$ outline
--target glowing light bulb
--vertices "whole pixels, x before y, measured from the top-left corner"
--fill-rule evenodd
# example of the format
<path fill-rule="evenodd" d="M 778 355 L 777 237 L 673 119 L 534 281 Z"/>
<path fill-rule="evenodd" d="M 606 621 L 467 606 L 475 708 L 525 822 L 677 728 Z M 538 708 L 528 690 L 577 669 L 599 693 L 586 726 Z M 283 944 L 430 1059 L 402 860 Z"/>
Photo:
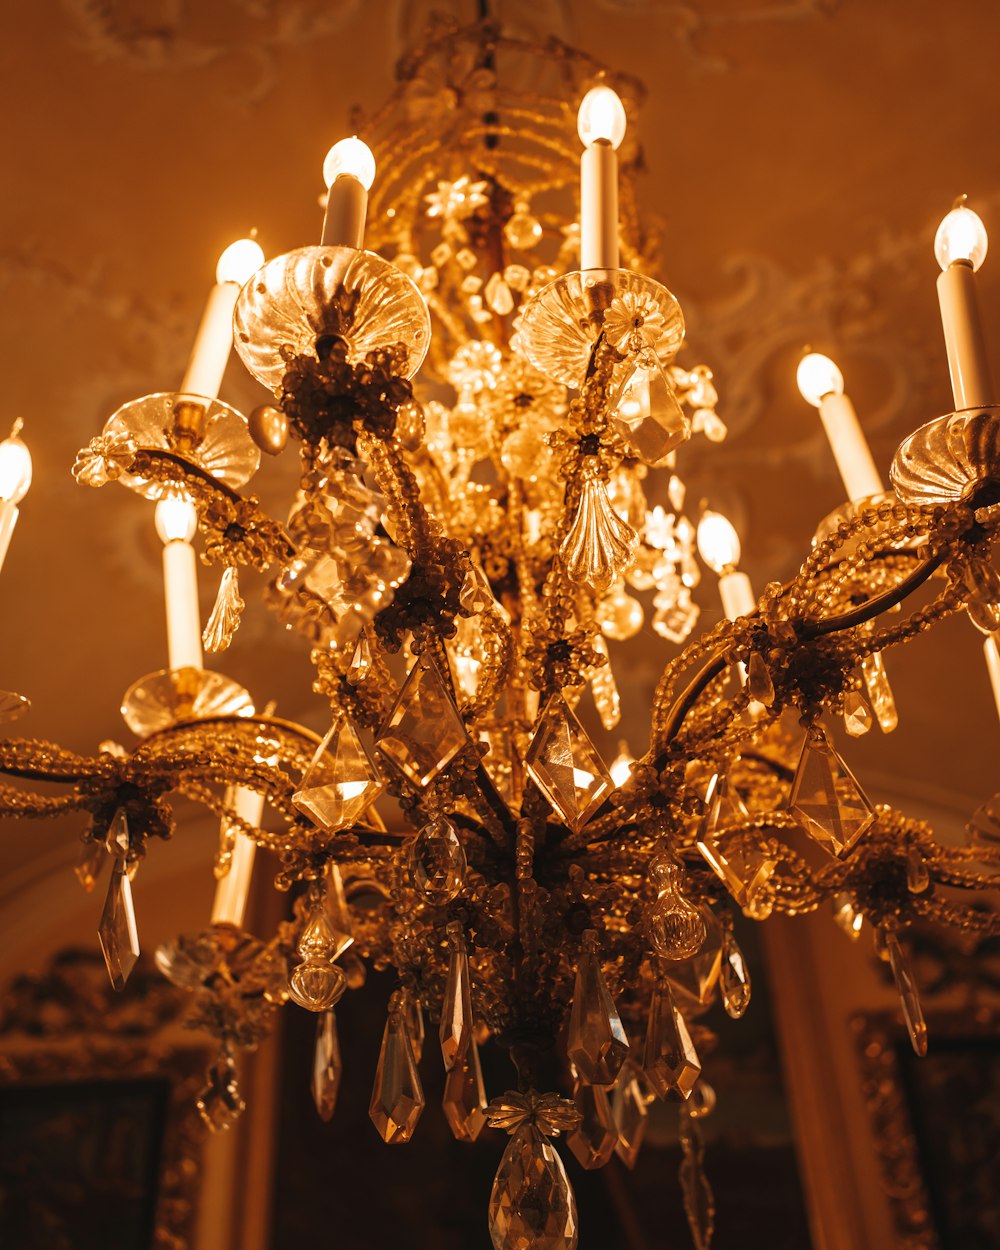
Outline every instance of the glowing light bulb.
<path fill-rule="evenodd" d="M 229 245 L 219 257 L 216 270 L 216 282 L 221 283 L 234 283 L 242 287 L 249 279 L 264 263 L 265 257 L 260 245 L 252 238 L 242 238 Z"/>
<path fill-rule="evenodd" d="M 610 766 L 609 771 L 616 788 L 622 787 L 629 779 L 635 761 L 625 744 L 621 742 L 618 756 Z"/>
<path fill-rule="evenodd" d="M 831 359 L 819 353 L 807 353 L 801 360 L 798 366 L 796 377 L 798 388 L 804 399 L 810 404 L 818 408 L 824 396 L 832 393 L 840 395 L 844 390 L 844 382 L 842 372 Z"/>
<path fill-rule="evenodd" d="M 716 574 L 721 575 L 734 569 L 740 560 L 741 546 L 737 531 L 727 518 L 716 512 L 706 511 L 699 522 L 697 530 L 697 546 L 702 559 Z"/>
<path fill-rule="evenodd" d="M 374 157 L 369 147 L 355 136 L 341 140 L 330 148 L 324 160 L 323 175 L 327 188 L 331 187 L 342 176 L 351 176 L 361 183 L 366 191 L 370 189 L 375 177 L 376 167 Z"/>
<path fill-rule="evenodd" d="M 20 425 L 18 421 L 12 435 L 0 443 L 0 501 L 16 505 L 21 501 L 29 489 L 32 478 L 32 462 L 29 449 L 17 435 Z"/>
<path fill-rule="evenodd" d="M 578 113 L 578 131 L 581 141 L 588 147 L 597 142 L 605 142 L 615 149 L 619 147 L 625 135 L 627 120 L 625 110 L 620 97 L 609 87 L 600 84 L 587 92 L 582 101 Z"/>
<path fill-rule="evenodd" d="M 154 514 L 155 528 L 163 544 L 178 541 L 190 543 L 197 531 L 197 512 L 191 501 L 185 496 L 174 495 L 165 497 L 158 501 Z"/>
<path fill-rule="evenodd" d="M 988 251 L 988 238 L 985 226 L 978 214 L 959 203 L 942 220 L 935 235 L 934 246 L 935 256 L 942 270 L 947 270 L 953 263 L 969 264 L 975 272 L 981 267 Z"/>

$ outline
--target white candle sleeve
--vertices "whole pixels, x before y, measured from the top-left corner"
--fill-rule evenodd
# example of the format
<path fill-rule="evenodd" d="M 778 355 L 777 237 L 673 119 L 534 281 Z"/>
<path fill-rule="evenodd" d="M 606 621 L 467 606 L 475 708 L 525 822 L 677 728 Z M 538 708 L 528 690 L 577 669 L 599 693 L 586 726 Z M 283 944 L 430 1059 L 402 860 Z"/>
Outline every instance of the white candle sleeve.
<path fill-rule="evenodd" d="M 16 504 L 8 500 L 1 500 L 0 505 L 0 569 L 2 569 L 18 517 L 19 511 Z"/>
<path fill-rule="evenodd" d="M 203 663 L 200 614 L 198 599 L 197 566 L 195 551 L 191 544 L 182 540 L 175 540 L 164 544 L 163 561 L 169 668 L 176 669 L 186 667 L 201 668 Z"/>
<path fill-rule="evenodd" d="M 943 330 L 956 409 L 985 406 L 995 402 L 987 348 L 983 334 L 976 293 L 975 273 L 970 265 L 954 263 L 940 273 L 937 280 L 937 286 Z"/>
<path fill-rule="evenodd" d="M 618 171 L 617 153 L 608 142 L 594 142 L 585 148 L 581 156 L 580 251 L 580 270 L 597 269 L 611 270 L 619 268 Z"/>
<path fill-rule="evenodd" d="M 368 196 L 368 192 L 360 180 L 349 174 L 341 174 L 329 188 L 321 242 L 322 246 L 343 246 L 359 249 L 363 248 Z"/>
<path fill-rule="evenodd" d="M 229 872 L 217 882 L 211 917 L 212 924 L 228 923 L 242 928 L 248 898 L 256 849 L 256 843 L 242 832 L 236 832 Z M 255 791 L 240 787 L 236 789 L 234 806 L 237 813 L 248 824 L 259 827 L 264 805 L 264 798 Z"/>
<path fill-rule="evenodd" d="M 857 417 L 853 404 L 847 396 L 833 392 L 823 396 L 820 402 L 819 411 L 826 435 L 838 467 L 848 499 L 854 501 L 884 493 L 884 487 Z"/>
<path fill-rule="evenodd" d="M 179 389 L 179 394 L 203 397 L 213 399 L 217 397 L 228 361 L 233 341 L 233 313 L 241 287 L 235 282 L 216 283 L 210 292 L 198 330 L 188 365 Z"/>
<path fill-rule="evenodd" d="M 757 607 L 757 601 L 749 578 L 744 572 L 735 571 L 721 575 L 719 579 L 719 591 L 724 612 L 728 619 L 734 621 L 739 617 L 751 614 Z"/>

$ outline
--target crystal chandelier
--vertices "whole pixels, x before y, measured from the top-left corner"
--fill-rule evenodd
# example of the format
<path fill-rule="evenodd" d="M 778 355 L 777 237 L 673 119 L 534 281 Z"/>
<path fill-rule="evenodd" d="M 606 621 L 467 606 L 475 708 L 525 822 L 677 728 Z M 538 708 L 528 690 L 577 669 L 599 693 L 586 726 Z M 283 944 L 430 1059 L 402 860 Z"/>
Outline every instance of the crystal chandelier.
<path fill-rule="evenodd" d="M 332 1115 L 341 1073 L 335 1007 L 372 966 L 396 971 L 369 1112 L 387 1144 L 409 1142 L 426 1105 L 419 1070 L 425 1013 L 437 1024 L 446 1078 L 443 1109 L 456 1139 L 474 1141 L 486 1126 L 509 1134 L 488 1204 L 496 1250 L 572 1250 L 577 1242 L 576 1204 L 553 1139 L 560 1137 L 586 1169 L 637 1156 L 651 1099 L 679 1104 L 683 1200 L 696 1247 L 710 1245 L 714 1216 L 698 1125 L 715 1100 L 702 1074 L 703 1012 L 717 996 L 737 1020 L 750 1004 L 750 973 L 732 932 L 735 911 L 758 921 L 827 907 L 853 938 L 868 924 L 893 976 L 913 1049 L 925 1054 L 928 1034 L 901 936 L 918 919 L 996 935 L 1000 918 L 981 901 L 1000 860 L 994 813 L 977 812 L 968 847 L 944 847 L 925 825 L 870 800 L 831 741 L 834 717 L 854 737 L 897 725 L 884 652 L 963 610 L 981 633 L 1000 693 L 1000 584 L 990 556 L 1000 512 L 999 429 L 976 310 L 974 276 L 987 250 L 981 220 L 959 203 L 938 231 L 939 292 L 957 410 L 915 431 L 896 452 L 888 491 L 874 466 L 836 364 L 810 352 L 799 365 L 800 391 L 820 411 L 848 499 L 821 527 L 797 575 L 756 595 L 741 570 L 738 533 L 718 512 L 689 517 L 679 468 L 688 439 L 726 437 L 709 368 L 675 361 L 685 339 L 678 301 L 642 271 L 644 238 L 632 191 L 640 154 L 625 123 L 641 89 L 555 41 L 540 49 L 485 24 L 441 28 L 399 67 L 399 87 L 384 108 L 328 152 L 322 241 L 267 261 L 254 239 L 226 250 L 180 388 L 127 402 L 80 453 L 72 472 L 86 486 L 116 481 L 153 503 L 167 589 L 168 666 L 133 683 L 121 707 L 135 747 L 106 743 L 90 758 L 27 738 L 0 741 L 0 811 L 33 819 L 75 810 L 89 818 L 77 873 L 86 889 L 111 865 L 99 936 L 112 982 L 121 989 L 140 953 L 130 884 L 152 840 L 174 832 L 173 798 L 193 799 L 221 820 L 212 925 L 158 949 L 160 970 L 192 994 L 192 1021 L 220 1044 L 198 1107 L 211 1129 L 226 1129 L 242 1111 L 237 1057 L 263 1039 L 288 1001 L 318 1016 L 313 1092 L 320 1116 Z M 237 578 L 245 567 L 268 572 L 267 605 L 306 642 L 331 722 L 323 738 L 275 715 L 202 657 L 227 648 L 245 607 Z M 648 752 L 606 765 L 586 725 L 615 729 L 620 716 L 619 678 L 646 618 L 661 638 L 682 645 L 656 687 Z M 295 892 L 291 918 L 260 937 L 242 929 L 256 848 L 278 853 L 277 888 Z M 246 488 L 263 454 L 288 455 L 300 455 L 300 484 L 284 521 L 269 518 Z M 30 480 L 30 458 L 16 431 L 0 448 L 0 560 Z M 217 397 L 231 346 L 275 400 L 245 416 Z M 702 568 L 717 576 L 725 619 L 693 641 Z M 222 568 L 218 599 L 203 631 L 197 609 L 195 534 L 204 563 Z M 510 1090 L 485 1091 L 478 1049 L 502 1046 L 513 1063 Z M 543 57 L 559 90 L 514 90 L 518 66 Z M 555 1052 L 559 1087 L 538 1088 Z M 1 710 L 13 718 L 27 701 L 9 692 Z"/>

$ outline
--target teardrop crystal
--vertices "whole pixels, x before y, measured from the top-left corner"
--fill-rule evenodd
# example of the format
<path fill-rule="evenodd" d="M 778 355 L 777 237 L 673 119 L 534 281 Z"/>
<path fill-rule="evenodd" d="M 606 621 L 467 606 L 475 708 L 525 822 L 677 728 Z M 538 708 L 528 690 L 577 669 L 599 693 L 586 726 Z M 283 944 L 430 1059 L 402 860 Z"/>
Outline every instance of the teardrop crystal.
<path fill-rule="evenodd" d="M 644 1072 L 652 1087 L 662 1099 L 676 1092 L 685 1100 L 689 1098 L 701 1073 L 701 1064 L 683 1016 L 675 1004 L 669 985 L 664 981 L 654 992 L 651 1000 L 643 1059 Z"/>
<path fill-rule="evenodd" d="M 881 653 L 876 652 L 863 658 L 861 666 L 866 689 L 874 712 L 882 732 L 890 734 L 898 725 L 898 712 Z"/>
<path fill-rule="evenodd" d="M 395 998 L 391 1004 L 382 1042 L 369 1111 L 369 1116 L 383 1140 L 389 1144 L 401 1144 L 409 1141 L 425 1106 L 425 1099 L 413 1054 L 409 1033 L 399 999 Z"/>
<path fill-rule="evenodd" d="M 367 679 L 372 667 L 372 656 L 371 647 L 367 632 L 363 630 L 359 637 L 346 673 L 347 682 L 352 686 L 359 686 Z"/>
<path fill-rule="evenodd" d="M 610 1160 L 618 1140 L 618 1133 L 613 1118 L 607 1090 L 602 1087 L 577 1081 L 574 1093 L 574 1099 L 581 1116 L 580 1124 L 566 1138 L 567 1145 L 584 1169 L 591 1170 L 601 1168 Z"/>
<path fill-rule="evenodd" d="M 643 1076 L 631 1060 L 623 1066 L 612 1095 L 612 1114 L 618 1134 L 615 1152 L 626 1166 L 631 1169 L 635 1166 L 644 1138 L 648 1120 L 647 1099 Z"/>
<path fill-rule="evenodd" d="M 470 1036 L 467 1043 L 450 1068 L 445 1084 L 442 1106 L 453 1135 L 457 1140 L 471 1142 L 477 1139 L 486 1122 L 487 1101 L 479 1057 L 478 1047 L 474 1039 Z"/>
<path fill-rule="evenodd" d="M 930 875 L 927 863 L 920 851 L 915 847 L 910 847 L 907 853 L 906 868 L 907 889 L 912 893 L 917 894 L 923 893 L 930 887 Z"/>
<path fill-rule="evenodd" d="M 728 934 L 724 945 L 720 981 L 723 1003 L 727 1014 L 734 1019 L 742 1018 L 748 1008 L 751 998 L 751 979 L 743 953 L 732 934 Z"/>
<path fill-rule="evenodd" d="M 245 602 L 239 592 L 237 567 L 230 565 L 224 571 L 213 610 L 204 628 L 202 642 L 208 652 L 220 652 L 228 648 L 239 625 Z"/>
<path fill-rule="evenodd" d="M 340 1049 L 334 1010 L 327 1010 L 318 1018 L 314 1054 L 311 1089 L 317 1112 L 324 1121 L 330 1121 L 335 1108 L 342 1072 Z"/>
<path fill-rule="evenodd" d="M 843 707 L 843 716 L 846 732 L 853 737 L 860 737 L 868 732 L 872 724 L 872 713 L 862 694 L 857 691 L 850 691 L 844 696 Z"/>
<path fill-rule="evenodd" d="M 439 1034 L 443 1061 L 446 1071 L 450 1071 L 467 1048 L 472 1038 L 473 1023 L 469 966 L 465 941 L 460 924 L 454 921 L 448 928 L 450 955 L 440 1022 Z"/>
<path fill-rule="evenodd" d="M 574 519 L 560 547 L 560 553 L 567 576 L 576 584 L 588 586 L 600 594 L 605 593 L 631 562 L 638 542 L 638 535 L 613 509 L 605 483 L 591 477 L 583 483 Z"/>
<path fill-rule="evenodd" d="M 704 1149 L 696 1118 L 687 1113 L 687 1107 L 681 1107 L 679 1115 L 679 1138 L 682 1150 L 682 1160 L 679 1171 L 679 1176 L 684 1206 L 695 1250 L 709 1250 L 715 1226 L 715 1208 L 714 1197 L 703 1168 Z"/>
<path fill-rule="evenodd" d="M 899 995 L 903 1015 L 912 1048 L 918 1057 L 926 1057 L 928 1042 L 927 1028 L 917 988 L 907 961 L 896 935 L 890 932 L 885 935 L 885 945 L 896 988 Z"/>
<path fill-rule="evenodd" d="M 99 927 L 99 939 L 110 979 L 115 990 L 122 991 L 137 961 L 140 951 L 130 882 L 124 858 L 117 858 L 114 863 Z"/>
<path fill-rule="evenodd" d="M 417 892 L 430 902 L 440 904 L 452 901 L 461 892 L 466 866 L 465 852 L 454 824 L 444 817 L 428 822 L 411 842 L 407 852 L 407 862 L 412 883 Z"/>
<path fill-rule="evenodd" d="M 584 935 L 582 952 L 578 966 L 568 1029 L 567 1056 L 575 1066 L 582 1080 L 591 1084 L 609 1085 L 614 1082 L 629 1052 L 628 1038 L 606 984 L 598 956 L 596 931 L 590 929 Z"/>
<path fill-rule="evenodd" d="M 747 688 L 752 699 L 768 707 L 773 703 L 775 695 L 772 678 L 765 662 L 759 652 L 752 652 L 747 668 Z"/>
<path fill-rule="evenodd" d="M 488 1208 L 489 1228 L 494 1250 L 575 1250 L 579 1238 L 575 1198 L 561 1161 L 554 1147 L 529 1120 L 519 1126 L 510 1138 L 494 1180 Z"/>
<path fill-rule="evenodd" d="M 860 936 L 864 923 L 864 918 L 862 913 L 857 907 L 855 898 L 845 890 L 834 895 L 831 901 L 835 920 L 838 925 L 852 941 L 856 941 Z"/>
<path fill-rule="evenodd" d="M 668 853 L 656 853 L 650 863 L 648 873 L 651 884 L 658 890 L 658 896 L 648 915 L 647 926 L 651 946 L 656 954 L 664 958 L 679 960 L 690 957 L 699 951 L 706 940 L 706 926 L 700 911 L 682 893 L 683 870 L 678 862 Z"/>

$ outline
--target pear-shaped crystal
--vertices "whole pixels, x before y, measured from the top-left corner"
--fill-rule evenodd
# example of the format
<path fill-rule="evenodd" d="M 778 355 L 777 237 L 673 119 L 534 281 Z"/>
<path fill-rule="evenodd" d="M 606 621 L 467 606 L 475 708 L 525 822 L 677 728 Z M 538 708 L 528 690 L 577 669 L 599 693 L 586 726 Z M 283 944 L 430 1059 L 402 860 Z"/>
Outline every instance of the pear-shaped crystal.
<path fill-rule="evenodd" d="M 359 686 L 367 679 L 372 667 L 372 654 L 370 642 L 366 631 L 362 631 L 359 637 L 347 669 L 346 677 L 349 684 L 353 686 Z"/>
<path fill-rule="evenodd" d="M 412 989 L 408 989 L 403 992 L 403 1008 L 408 1033 L 415 1062 L 419 1064 L 422 1057 L 425 1034 L 425 1029 L 422 1005 L 416 993 Z"/>
<path fill-rule="evenodd" d="M 595 478 L 588 478 L 582 485 L 574 519 L 560 547 L 560 554 L 566 574 L 574 583 L 587 586 L 601 594 L 605 593 L 632 561 L 639 536 L 618 514 L 612 506 L 605 483 Z"/>
<path fill-rule="evenodd" d="M 918 894 L 925 892 L 930 887 L 930 875 L 926 860 L 916 847 L 910 847 L 907 853 L 906 866 L 906 874 L 907 888 L 911 893 Z"/>
<path fill-rule="evenodd" d="M 629 1048 L 627 1036 L 604 979 L 597 950 L 597 934 L 593 929 L 584 933 L 583 946 L 577 972 L 568 1029 L 567 1056 L 576 1068 L 581 1079 L 590 1084 L 609 1085 L 614 1082 L 628 1054 Z"/>
<path fill-rule="evenodd" d="M 747 668 L 747 689 L 752 699 L 765 706 L 769 706 L 773 703 L 775 694 L 772 678 L 765 662 L 759 652 L 752 652 Z"/>
<path fill-rule="evenodd" d="M 683 872 L 680 864 L 669 854 L 658 852 L 649 863 L 648 875 L 651 883 L 658 892 L 658 896 L 649 913 L 647 924 L 651 947 L 658 956 L 670 959 L 684 959 L 696 954 L 706 939 L 706 926 L 700 911 L 681 892 Z"/>
<path fill-rule="evenodd" d="M 489 582 L 479 567 L 473 564 L 467 573 L 459 592 L 459 601 L 462 611 L 471 616 L 477 615 L 494 605 L 495 601 Z"/>
<path fill-rule="evenodd" d="M 202 640 L 206 651 L 219 652 L 228 648 L 239 625 L 245 603 L 239 592 L 237 567 L 230 565 L 224 571 L 214 607 L 204 628 Z"/>
<path fill-rule="evenodd" d="M 330 1121 L 335 1108 L 342 1072 L 341 1059 L 335 1014 L 332 1009 L 324 1012 L 317 1020 L 317 1026 L 311 1088 L 317 1112 L 324 1121 Z"/>
<path fill-rule="evenodd" d="M 511 1136 L 495 1177 L 488 1208 L 489 1228 L 494 1250 L 575 1250 L 578 1238 L 576 1202 L 562 1163 L 554 1147 L 530 1121 L 524 1121 Z"/>
<path fill-rule="evenodd" d="M 723 930 L 718 918 L 709 906 L 703 904 L 699 909 L 706 931 L 706 938 L 700 950 L 694 955 L 682 960 L 665 960 L 661 963 L 660 974 L 669 981 L 679 1002 L 693 1008 L 705 1008 L 711 1003 L 720 975 L 722 952 Z"/>
<path fill-rule="evenodd" d="M 843 760 L 824 737 L 806 736 L 793 783 L 790 798 L 790 809 L 813 839 L 833 854 L 842 855 L 849 851 L 875 821 L 874 809 Z"/>
<path fill-rule="evenodd" d="M 427 786 L 469 742 L 468 734 L 435 660 L 429 653 L 423 652 L 408 675 L 392 710 L 377 740 L 379 752 L 395 766 L 416 786 Z"/>
<path fill-rule="evenodd" d="M 339 716 L 325 736 L 302 780 L 302 788 L 292 796 L 292 803 L 316 824 L 327 831 L 336 831 L 355 823 L 368 806 L 382 793 L 385 783 L 377 767 L 348 719 Z M 319 778 L 330 778 L 323 784 L 315 784 Z"/>
<path fill-rule="evenodd" d="M 633 1063 L 629 1062 L 623 1066 L 612 1095 L 612 1114 L 618 1134 L 615 1152 L 627 1167 L 634 1168 L 644 1138 L 648 1120 L 647 1095 L 643 1076 Z"/>
<path fill-rule="evenodd" d="M 613 790 L 614 783 L 600 756 L 562 694 L 556 692 L 548 700 L 539 717 L 524 761 L 526 769 L 560 818 L 573 830 L 579 829 Z"/>
<path fill-rule="evenodd" d="M 612 418 L 629 447 L 644 463 L 654 467 L 662 466 L 674 450 L 690 436 L 691 427 L 672 387 L 654 353 L 644 353 L 612 402 Z"/>
<path fill-rule="evenodd" d="M 128 979 L 140 953 L 130 881 L 123 856 L 115 860 L 98 931 L 101 947 L 112 984 L 116 990 L 121 991 Z"/>
<path fill-rule="evenodd" d="M 845 729 L 851 737 L 860 737 L 868 732 L 872 723 L 872 713 L 867 703 L 861 693 L 857 691 L 850 691 L 844 696 L 843 705 L 843 716 Z"/>
<path fill-rule="evenodd" d="M 577 1081 L 574 1093 L 574 1099 L 581 1116 L 580 1124 L 566 1137 L 567 1145 L 584 1169 L 591 1170 L 601 1168 L 610 1160 L 618 1139 L 618 1132 L 615 1126 L 607 1091 L 604 1087 Z"/>
<path fill-rule="evenodd" d="M 289 979 L 289 997 L 301 1007 L 316 1012 L 323 1012 L 335 1005 L 343 995 L 347 987 L 346 974 L 338 965 L 323 957 L 309 957 L 295 967 Z"/>
<path fill-rule="evenodd" d="M 885 935 L 885 946 L 912 1048 L 918 1057 L 924 1057 L 927 1052 L 928 1039 L 927 1028 L 917 989 L 906 958 L 895 934 L 890 932 Z"/>
<path fill-rule="evenodd" d="M 891 733 L 898 725 L 898 715 L 892 690 L 890 685 L 881 653 L 876 652 L 864 657 L 861 665 L 863 677 L 872 708 L 881 729 L 885 733 Z"/>
<path fill-rule="evenodd" d="M 739 1019 L 745 1014 L 751 998 L 751 980 L 743 952 L 730 933 L 724 943 L 720 982 L 724 1007 L 728 1015 L 734 1019 Z"/>
<path fill-rule="evenodd" d="M 741 907 L 755 912 L 766 898 L 766 887 L 777 866 L 777 861 L 760 845 L 754 832 L 733 831 L 731 827 L 747 820 L 749 814 L 738 792 L 730 786 L 725 776 L 717 774 L 710 781 L 706 798 L 706 810 L 698 831 L 698 849 Z"/>
<path fill-rule="evenodd" d="M 407 852 L 407 859 L 410 876 L 414 888 L 430 902 L 437 904 L 447 903 L 457 897 L 462 888 L 466 866 L 465 852 L 454 824 L 444 817 L 428 822 L 411 842 Z"/>
<path fill-rule="evenodd" d="M 390 1004 L 389 1014 L 383 1037 L 369 1111 L 370 1117 L 380 1135 L 389 1144 L 401 1144 L 409 1141 L 424 1108 L 425 1100 L 413 1053 L 405 1016 L 398 998 Z"/>
<path fill-rule="evenodd" d="M 109 825 L 105 840 L 105 846 L 108 853 L 117 858 L 127 858 L 130 842 L 128 819 L 124 808 L 118 807 Z"/>
<path fill-rule="evenodd" d="M 686 1100 L 690 1095 L 701 1073 L 701 1064 L 682 1014 L 675 1005 L 669 985 L 664 982 L 655 990 L 651 999 L 643 1059 L 643 1067 L 650 1084 L 660 1097 L 666 1098 L 674 1091 Z"/>
<path fill-rule="evenodd" d="M 487 1102 L 479 1057 L 478 1047 L 471 1035 L 465 1047 L 455 1059 L 447 1074 L 442 1104 L 446 1118 L 456 1140 L 475 1142 L 486 1122 L 486 1112 Z"/>
<path fill-rule="evenodd" d="M 458 1059 L 467 1048 L 473 1033 L 470 974 L 465 940 L 460 923 L 454 922 L 447 927 L 451 950 L 440 1022 L 439 1033 L 443 1061 L 446 1071 L 450 1071 Z"/>

